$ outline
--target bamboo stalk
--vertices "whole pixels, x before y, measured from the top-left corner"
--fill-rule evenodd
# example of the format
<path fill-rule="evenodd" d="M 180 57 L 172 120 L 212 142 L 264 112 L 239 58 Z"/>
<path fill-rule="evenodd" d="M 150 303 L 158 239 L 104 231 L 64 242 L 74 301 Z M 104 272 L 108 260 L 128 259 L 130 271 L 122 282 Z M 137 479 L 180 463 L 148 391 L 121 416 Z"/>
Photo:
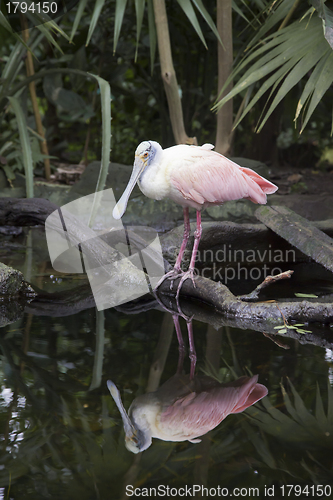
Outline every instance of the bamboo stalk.
<path fill-rule="evenodd" d="M 186 133 L 185 128 L 181 101 L 176 74 L 173 64 L 169 31 L 166 11 L 165 0 L 153 0 L 154 11 L 157 36 L 161 68 L 161 73 L 168 103 L 170 119 L 175 140 L 177 144 L 198 144 L 195 137 L 190 138 Z"/>
<path fill-rule="evenodd" d="M 217 0 L 217 28 L 223 44 L 223 47 L 218 41 L 218 96 L 232 70 L 233 60 L 232 20 L 232 0 Z M 215 147 L 216 151 L 222 154 L 227 154 L 230 150 L 231 146 L 233 122 L 233 102 L 231 98 L 217 113 L 217 122 L 216 143 Z M 225 90 L 221 97 L 225 96 L 232 88 L 232 82 Z"/>
<path fill-rule="evenodd" d="M 49 154 L 47 144 L 45 137 L 44 130 L 42 123 L 40 112 L 37 99 L 35 81 L 31 81 L 29 84 L 29 89 L 35 118 L 37 131 L 40 136 L 43 137 L 43 141 L 40 141 L 40 149 L 42 154 L 48 156 Z M 22 38 L 27 45 L 29 38 L 29 31 L 27 19 L 21 12 L 20 16 L 22 31 Z M 27 50 L 26 62 L 25 60 L 27 76 L 29 78 L 35 74 L 33 60 L 31 52 Z M 45 177 L 49 182 L 51 173 L 50 166 L 50 162 L 49 158 L 44 158 Z"/>

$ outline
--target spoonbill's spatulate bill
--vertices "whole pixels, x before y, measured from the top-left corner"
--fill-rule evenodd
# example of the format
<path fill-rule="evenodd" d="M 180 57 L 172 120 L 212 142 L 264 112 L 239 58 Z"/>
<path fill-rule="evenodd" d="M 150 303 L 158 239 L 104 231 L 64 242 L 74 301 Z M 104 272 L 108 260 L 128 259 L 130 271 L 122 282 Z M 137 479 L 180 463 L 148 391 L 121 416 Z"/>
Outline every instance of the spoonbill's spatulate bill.
<path fill-rule="evenodd" d="M 257 383 L 258 375 L 251 377 L 244 376 L 233 382 L 222 384 L 207 376 L 195 376 L 191 381 L 189 375 L 181 375 L 177 374 L 164 383 L 157 391 L 145 394 L 136 398 L 131 405 L 127 414 L 122 404 L 119 392 L 114 383 L 108 380 L 107 384 L 111 394 L 121 414 L 124 426 L 126 447 L 133 453 L 138 453 L 147 449 L 152 444 L 152 438 L 156 438 L 166 441 L 178 442 L 187 440 L 193 443 L 201 442 L 198 438 L 213 429 L 230 414 L 241 412 L 268 394 L 266 386 Z"/>
<path fill-rule="evenodd" d="M 201 219 L 201 210 L 212 205 L 220 205 L 227 201 L 242 199 L 248 199 L 255 203 L 263 204 L 267 202 L 266 194 L 272 194 L 279 188 L 249 168 L 242 167 L 216 152 L 211 150 L 215 147 L 209 143 L 199 146 L 178 145 L 163 150 L 159 143 L 152 141 L 144 141 L 136 148 L 133 170 L 128 184 L 122 196 L 113 210 L 113 217 L 117 219 L 121 218 L 125 211 L 131 193 L 136 183 L 144 194 L 148 197 L 157 200 L 169 198 L 183 207 L 184 211 L 184 238 L 173 270 L 165 276 L 177 277 L 181 272 L 182 276 L 177 291 L 177 304 L 181 286 L 184 281 L 189 278 L 193 279 L 196 256 L 202 232 Z M 186 273 L 182 273 L 181 267 L 182 259 L 190 234 L 189 208 L 195 208 L 197 212 L 197 228 L 194 234 L 194 244 L 189 267 Z"/>

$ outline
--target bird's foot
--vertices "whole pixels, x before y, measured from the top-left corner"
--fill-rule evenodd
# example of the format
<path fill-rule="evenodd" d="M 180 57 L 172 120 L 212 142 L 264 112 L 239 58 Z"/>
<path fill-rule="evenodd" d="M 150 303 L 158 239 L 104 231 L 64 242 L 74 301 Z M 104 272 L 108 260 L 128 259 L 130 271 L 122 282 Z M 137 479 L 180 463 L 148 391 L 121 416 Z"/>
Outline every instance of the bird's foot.
<path fill-rule="evenodd" d="M 181 278 L 177 288 L 176 298 L 176 302 L 179 313 L 181 311 L 179 301 L 179 297 L 181 289 L 183 284 L 187 279 L 191 279 L 194 287 L 196 288 L 196 285 L 194 279 L 194 269 L 189 269 L 188 271 L 184 272 Z"/>
<path fill-rule="evenodd" d="M 179 276 L 183 274 L 183 271 L 180 269 L 174 268 L 171 270 L 162 277 L 159 281 L 154 289 L 154 292 L 157 292 L 156 291 L 165 280 L 171 280 L 172 282 L 170 286 L 171 291 L 173 288 L 173 283 L 175 279 L 179 278 Z"/>

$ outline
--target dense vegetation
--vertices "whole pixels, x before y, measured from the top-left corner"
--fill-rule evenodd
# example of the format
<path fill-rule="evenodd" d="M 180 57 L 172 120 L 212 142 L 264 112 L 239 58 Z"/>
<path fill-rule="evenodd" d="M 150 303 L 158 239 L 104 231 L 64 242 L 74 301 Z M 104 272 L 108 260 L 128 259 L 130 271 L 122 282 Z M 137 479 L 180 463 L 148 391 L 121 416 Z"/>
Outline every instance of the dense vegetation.
<path fill-rule="evenodd" d="M 16 172 L 33 166 L 35 175 L 44 175 L 42 159 L 48 156 L 67 163 L 87 162 L 101 158 L 102 134 L 101 130 L 103 101 L 100 97 L 100 85 L 88 73 L 99 76 L 110 84 L 112 101 L 112 161 L 131 164 L 135 147 L 143 139 L 151 138 L 160 141 L 165 148 L 175 143 L 166 98 L 161 79 L 152 1 L 136 1 L 88 2 L 81 0 L 64 16 L 50 24 L 44 24 L 24 32 L 11 33 L 6 19 L 2 14 L 0 32 L 0 62 L 3 70 L 0 84 L 0 164 L 9 182 L 13 180 Z M 329 2 L 314 0 L 303 2 L 291 0 L 270 1 L 266 0 L 238 1 L 233 4 L 233 44 L 234 72 L 231 76 L 234 82 L 234 122 L 237 126 L 230 152 L 236 156 L 245 156 L 278 164 L 298 164 L 305 158 L 313 166 L 330 150 L 332 123 L 332 15 Z M 200 143 L 216 141 L 216 111 L 218 80 L 218 41 L 215 27 L 216 9 L 213 3 L 190 0 L 166 2 L 174 67 L 178 81 L 186 132 Z M 46 137 L 48 149 L 39 149 L 42 141 L 33 110 L 33 95 L 27 84 L 33 80 L 36 84 L 36 100 Z M 31 49 L 34 75 L 26 69 L 27 44 Z M 273 114 L 265 118 L 266 110 Z M 29 23 L 35 19 L 30 14 Z"/>

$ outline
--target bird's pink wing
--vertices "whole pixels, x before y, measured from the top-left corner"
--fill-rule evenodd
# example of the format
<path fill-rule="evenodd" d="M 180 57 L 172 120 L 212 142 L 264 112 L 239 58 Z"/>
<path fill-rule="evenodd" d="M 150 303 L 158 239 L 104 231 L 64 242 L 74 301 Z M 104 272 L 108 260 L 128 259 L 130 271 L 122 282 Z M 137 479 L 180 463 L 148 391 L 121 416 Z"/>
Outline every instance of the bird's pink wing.
<path fill-rule="evenodd" d="M 255 375 L 250 378 L 245 376 L 240 378 L 235 381 L 230 383 L 228 387 L 238 387 L 239 389 L 238 399 L 237 403 L 231 413 L 239 413 L 243 411 L 250 406 L 254 404 L 261 399 L 266 396 L 268 392 L 267 388 L 263 385 L 257 383 L 258 375 Z"/>
<path fill-rule="evenodd" d="M 182 195 L 185 199 L 190 200 L 200 205 L 211 204 L 220 204 L 227 201 L 246 198 L 256 203 L 266 204 L 266 193 L 271 193 L 276 191 L 277 187 L 250 169 L 241 167 L 230 160 L 219 154 L 209 150 L 198 148 L 193 155 L 182 160 L 177 167 L 173 169 L 170 177 L 171 183 Z"/>
<path fill-rule="evenodd" d="M 251 169 L 246 167 L 240 167 L 240 170 L 255 181 L 266 194 L 272 194 L 278 190 L 277 186 L 261 176 Z"/>
<path fill-rule="evenodd" d="M 165 431 L 169 429 L 172 435 L 177 429 L 177 434 L 187 436 L 188 440 L 204 434 L 216 427 L 224 418 L 231 413 L 239 413 L 263 397 L 267 394 L 267 388 L 256 383 L 258 377 L 255 376 L 251 378 L 243 377 L 234 383 L 227 386 L 214 387 L 208 391 L 204 391 L 200 393 L 193 392 L 182 398 L 177 399 L 174 404 L 169 406 L 161 415 L 160 422 Z"/>

